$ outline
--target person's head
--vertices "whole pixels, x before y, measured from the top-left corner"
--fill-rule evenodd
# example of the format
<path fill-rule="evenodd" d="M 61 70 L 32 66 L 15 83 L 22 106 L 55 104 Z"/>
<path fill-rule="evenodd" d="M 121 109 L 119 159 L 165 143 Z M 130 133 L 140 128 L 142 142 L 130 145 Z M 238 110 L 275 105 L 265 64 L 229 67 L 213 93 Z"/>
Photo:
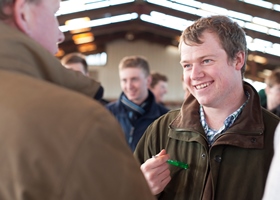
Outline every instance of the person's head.
<path fill-rule="evenodd" d="M 58 44 L 64 40 L 64 35 L 59 29 L 58 21 L 55 14 L 59 8 L 60 4 L 60 0 L 0 0 L 0 20 L 11 26 L 16 28 L 33 39 L 41 45 L 51 53 L 54 54 L 58 51 Z"/>
<path fill-rule="evenodd" d="M 183 68 L 184 76 L 184 80 L 187 85 L 188 89 L 192 95 L 196 97 L 200 104 L 207 106 L 222 106 L 233 100 L 236 94 L 244 94 L 242 90 L 243 82 L 243 73 L 245 70 L 245 63 L 247 55 L 247 51 L 245 33 L 237 23 L 224 16 L 212 16 L 205 18 L 201 18 L 194 22 L 194 24 L 186 28 L 182 33 L 180 41 L 179 48 L 181 55 L 181 64 Z"/>
<path fill-rule="evenodd" d="M 138 105 L 142 103 L 148 96 L 148 88 L 151 82 L 150 70 L 149 65 L 147 61 L 144 57 L 138 56 L 127 56 L 122 59 L 119 64 L 119 69 L 120 83 L 122 90 L 128 99 Z"/>
<path fill-rule="evenodd" d="M 280 105 L 280 69 L 277 69 L 273 71 L 272 72 L 265 80 L 266 85 L 267 83 L 267 88 L 266 86 L 265 91 L 267 98 L 267 106 L 268 110 L 271 110 L 275 108 L 279 105 Z"/>
<path fill-rule="evenodd" d="M 167 76 L 164 75 L 156 72 L 152 72 L 154 73 L 151 73 L 152 80 L 149 89 L 151 90 L 155 97 L 157 103 L 162 103 L 163 101 L 164 96 L 167 92 L 168 82 L 167 84 L 168 80 Z"/>
<path fill-rule="evenodd" d="M 80 53 L 72 53 L 65 55 L 61 60 L 62 66 L 63 64 L 66 68 L 71 69 L 75 71 L 79 71 L 85 75 L 86 76 L 88 76 L 88 65 L 87 63 L 84 55 Z"/>

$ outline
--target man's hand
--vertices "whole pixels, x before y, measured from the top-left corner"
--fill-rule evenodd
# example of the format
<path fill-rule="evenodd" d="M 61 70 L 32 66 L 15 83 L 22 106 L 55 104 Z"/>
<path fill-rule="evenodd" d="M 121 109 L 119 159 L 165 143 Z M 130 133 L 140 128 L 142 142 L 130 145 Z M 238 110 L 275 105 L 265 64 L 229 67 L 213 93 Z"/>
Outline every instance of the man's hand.
<path fill-rule="evenodd" d="M 152 158 L 148 159 L 145 163 L 142 164 L 140 169 L 144 175 L 153 194 L 156 195 L 163 191 L 166 186 L 170 181 L 171 180 L 169 166 L 166 162 L 169 158 L 169 156 L 164 149 L 161 152 Z"/>

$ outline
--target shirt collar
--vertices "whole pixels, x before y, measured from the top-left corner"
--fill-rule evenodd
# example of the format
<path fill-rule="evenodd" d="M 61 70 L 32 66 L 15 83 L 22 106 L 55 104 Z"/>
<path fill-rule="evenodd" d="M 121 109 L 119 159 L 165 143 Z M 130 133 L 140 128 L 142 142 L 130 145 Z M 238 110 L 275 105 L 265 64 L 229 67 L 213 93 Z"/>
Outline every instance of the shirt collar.
<path fill-rule="evenodd" d="M 224 132 L 233 124 L 240 114 L 247 103 L 250 97 L 250 95 L 246 90 L 245 95 L 247 96 L 247 100 L 235 111 L 226 118 L 224 122 L 222 127 L 218 130 L 214 130 L 209 127 L 206 121 L 205 116 L 205 115 L 202 104 L 201 106 L 200 104 L 200 121 L 207 137 L 209 144 L 212 144 L 218 136 Z"/>

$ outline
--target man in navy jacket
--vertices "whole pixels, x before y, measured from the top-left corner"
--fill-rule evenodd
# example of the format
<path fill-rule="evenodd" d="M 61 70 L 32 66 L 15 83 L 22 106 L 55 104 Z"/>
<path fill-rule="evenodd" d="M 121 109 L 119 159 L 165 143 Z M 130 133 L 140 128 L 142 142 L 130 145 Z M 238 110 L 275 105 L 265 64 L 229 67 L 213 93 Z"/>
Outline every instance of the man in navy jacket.
<path fill-rule="evenodd" d="M 122 59 L 119 65 L 119 73 L 122 91 L 119 99 L 115 102 L 110 103 L 106 106 L 117 119 L 121 125 L 125 135 L 128 144 L 133 152 L 139 140 L 142 136 L 147 127 L 156 119 L 167 112 L 168 112 L 168 109 L 156 103 L 154 95 L 148 90 L 151 80 L 149 65 L 146 59 L 140 56 L 129 56 Z"/>

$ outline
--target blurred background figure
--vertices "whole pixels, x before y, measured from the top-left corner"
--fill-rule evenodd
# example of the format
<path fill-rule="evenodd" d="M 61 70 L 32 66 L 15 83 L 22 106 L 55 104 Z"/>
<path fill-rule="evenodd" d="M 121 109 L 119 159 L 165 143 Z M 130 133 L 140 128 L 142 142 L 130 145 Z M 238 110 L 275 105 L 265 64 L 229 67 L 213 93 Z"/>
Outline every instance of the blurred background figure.
<path fill-rule="evenodd" d="M 126 139 L 128 144 L 133 152 L 140 139 L 148 126 L 155 120 L 162 115 L 169 111 L 168 109 L 161 105 L 155 102 L 155 98 L 151 91 L 147 88 L 151 85 L 151 76 L 150 69 L 148 61 L 144 57 L 140 56 L 127 56 L 122 58 L 119 64 L 119 75 L 122 92 L 118 100 L 110 103 L 106 105 L 106 108 L 114 115 L 121 125 L 125 134 Z"/>
<path fill-rule="evenodd" d="M 182 83 L 182 87 L 185 93 L 184 98 L 185 100 L 189 95 L 190 93 L 187 87 L 187 85 L 184 81 L 184 76 L 182 75 L 181 79 Z"/>
<path fill-rule="evenodd" d="M 76 71 L 80 72 L 85 76 L 89 77 L 88 65 L 86 60 L 86 56 L 78 52 L 73 52 L 75 53 L 70 53 L 64 56 L 61 60 L 61 64 L 66 68 Z M 94 98 L 99 101 L 102 105 L 105 105 L 110 102 L 102 98 L 104 90 L 102 86 L 101 87 L 100 89 Z"/>
<path fill-rule="evenodd" d="M 267 85 L 267 86 L 265 89 L 266 96 L 267 100 L 266 104 L 267 105 L 263 106 L 273 113 L 280 117 L 280 69 L 275 69 L 271 74 L 271 75 L 266 78 L 265 81 Z"/>
<path fill-rule="evenodd" d="M 260 89 L 258 93 L 260 98 L 260 102 L 261 106 L 266 107 L 267 101 L 265 90 L 264 88 L 262 89 Z"/>
<path fill-rule="evenodd" d="M 156 102 L 163 105 L 163 102 L 164 96 L 167 92 L 168 83 L 168 79 L 167 76 L 164 75 L 156 72 L 152 72 L 154 73 L 151 73 L 152 80 L 149 88 L 152 93 L 154 94 Z"/>
<path fill-rule="evenodd" d="M 71 69 L 75 71 L 79 71 L 85 75 L 85 76 L 89 76 L 88 69 L 88 65 L 86 61 L 86 57 L 83 54 L 79 53 L 72 53 L 65 55 L 61 60 L 62 66 L 63 64 L 66 68 Z"/>
<path fill-rule="evenodd" d="M 267 179 L 265 187 L 264 195 L 262 200 L 278 200 L 279 198 L 279 190 L 280 170 L 280 123 L 277 127 L 274 138 L 274 155 L 271 163 L 270 168 Z"/>

